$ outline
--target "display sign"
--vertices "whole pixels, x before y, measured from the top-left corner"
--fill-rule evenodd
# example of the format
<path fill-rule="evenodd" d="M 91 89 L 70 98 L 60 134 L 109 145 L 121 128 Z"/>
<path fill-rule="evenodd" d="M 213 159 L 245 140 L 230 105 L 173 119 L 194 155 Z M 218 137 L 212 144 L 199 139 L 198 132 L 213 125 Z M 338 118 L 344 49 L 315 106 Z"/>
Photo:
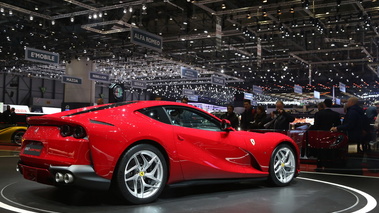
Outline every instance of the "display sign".
<path fill-rule="evenodd" d="M 341 105 L 341 99 L 337 99 L 339 98 L 335 99 L 335 103 L 338 105 Z"/>
<path fill-rule="evenodd" d="M 247 100 L 253 100 L 253 94 L 249 93 L 244 93 L 244 99 Z"/>
<path fill-rule="evenodd" d="M 302 87 L 299 85 L 294 85 L 294 91 L 295 93 L 302 94 Z"/>
<path fill-rule="evenodd" d="M 147 85 L 146 82 L 134 80 L 132 80 L 131 83 L 131 87 L 135 88 L 146 89 L 147 89 Z"/>
<path fill-rule="evenodd" d="M 319 99 L 320 99 L 320 92 L 316 91 L 314 91 L 314 98 Z"/>
<path fill-rule="evenodd" d="M 185 89 L 182 90 L 182 95 L 184 96 L 188 96 L 195 95 L 195 90 Z"/>
<path fill-rule="evenodd" d="M 339 88 L 341 92 L 346 92 L 346 85 L 340 82 L 339 83 Z"/>
<path fill-rule="evenodd" d="M 59 64 L 59 54 L 57 53 L 50 52 L 36 49 L 27 47 L 25 49 L 25 60 L 43 63 L 50 64 Z"/>
<path fill-rule="evenodd" d="M 188 100 L 191 101 L 196 101 L 197 103 L 198 99 L 198 95 L 188 95 Z"/>
<path fill-rule="evenodd" d="M 105 74 L 94 72 L 90 72 L 89 75 L 90 73 L 89 79 L 92 80 L 104 82 L 109 82 L 110 78 L 110 75 L 109 74 Z"/>
<path fill-rule="evenodd" d="M 77 84 L 82 84 L 82 79 L 80 78 L 68 76 L 62 76 L 62 83 L 66 83 Z"/>
<path fill-rule="evenodd" d="M 181 67 L 181 77 L 184 78 L 188 78 L 197 79 L 198 77 L 198 71 L 190 69 L 183 67 Z"/>
<path fill-rule="evenodd" d="M 253 85 L 253 93 L 257 94 L 258 95 L 262 95 L 263 93 L 262 88 L 256 85 Z"/>
<path fill-rule="evenodd" d="M 134 45 L 135 44 L 148 48 L 161 52 L 162 50 L 163 42 L 162 37 L 145 31 L 140 29 L 136 28 L 133 27 L 131 30 L 131 41 Z"/>
<path fill-rule="evenodd" d="M 213 75 L 211 77 L 211 83 L 215 85 L 225 86 L 226 80 L 225 78 Z"/>

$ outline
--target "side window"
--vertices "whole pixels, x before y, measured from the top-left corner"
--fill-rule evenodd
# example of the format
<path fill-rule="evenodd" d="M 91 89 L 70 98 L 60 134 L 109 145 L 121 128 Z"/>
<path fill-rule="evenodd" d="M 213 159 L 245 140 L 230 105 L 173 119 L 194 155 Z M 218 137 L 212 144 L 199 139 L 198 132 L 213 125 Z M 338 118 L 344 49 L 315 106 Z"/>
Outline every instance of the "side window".
<path fill-rule="evenodd" d="M 207 116 L 207 115 L 197 111 L 196 110 L 188 109 L 180 107 L 165 107 L 165 109 L 170 118 L 171 124 L 186 127 L 198 129 L 200 129 L 212 131 L 220 131 L 219 122 L 211 117 Z"/>
<path fill-rule="evenodd" d="M 168 123 L 169 124 L 170 122 L 161 107 L 154 107 L 150 108 L 146 108 L 139 110 L 138 111 L 147 116 L 151 118 L 159 121 L 164 123 Z"/>

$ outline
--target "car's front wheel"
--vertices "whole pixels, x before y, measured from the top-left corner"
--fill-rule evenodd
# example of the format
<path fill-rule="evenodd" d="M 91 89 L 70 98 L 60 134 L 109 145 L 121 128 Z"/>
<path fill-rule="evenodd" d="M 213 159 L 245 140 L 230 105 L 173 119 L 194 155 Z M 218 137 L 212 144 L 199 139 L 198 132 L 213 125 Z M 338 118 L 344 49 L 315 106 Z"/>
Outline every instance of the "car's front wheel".
<path fill-rule="evenodd" d="M 124 154 L 120 162 L 116 172 L 114 187 L 122 197 L 128 202 L 134 204 L 142 204 L 151 202 L 156 200 L 163 190 L 166 183 L 168 170 L 166 161 L 162 153 L 154 146 L 146 144 L 140 144 L 133 147 Z"/>
<path fill-rule="evenodd" d="M 292 181 L 295 176 L 297 165 L 295 154 L 293 150 L 289 145 L 285 144 L 279 144 L 281 145 L 277 146 L 273 153 L 271 157 L 270 164 L 270 170 L 269 179 L 271 183 L 277 186 L 283 186 L 287 185 Z"/>

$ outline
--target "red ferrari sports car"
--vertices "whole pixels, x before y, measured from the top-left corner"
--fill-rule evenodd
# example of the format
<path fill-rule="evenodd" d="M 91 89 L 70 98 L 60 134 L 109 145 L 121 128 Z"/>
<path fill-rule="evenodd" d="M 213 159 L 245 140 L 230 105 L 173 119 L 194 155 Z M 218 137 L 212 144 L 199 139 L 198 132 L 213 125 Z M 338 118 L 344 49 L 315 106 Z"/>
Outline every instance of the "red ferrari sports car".
<path fill-rule="evenodd" d="M 28 121 L 29 127 L 24 135 L 18 168 L 24 178 L 46 184 L 54 185 L 59 187 L 68 186 L 84 188 L 113 190 L 128 202 L 135 204 L 147 203 L 156 200 L 166 185 L 181 183 L 185 181 L 223 180 L 255 178 L 266 178 L 275 185 L 280 186 L 288 185 L 297 175 L 299 171 L 299 149 L 292 139 L 285 135 L 278 133 L 258 133 L 242 131 L 235 131 L 227 120 L 222 120 L 196 107 L 186 104 L 163 101 L 137 101 L 108 104 L 84 108 L 38 117 L 31 117 Z"/>

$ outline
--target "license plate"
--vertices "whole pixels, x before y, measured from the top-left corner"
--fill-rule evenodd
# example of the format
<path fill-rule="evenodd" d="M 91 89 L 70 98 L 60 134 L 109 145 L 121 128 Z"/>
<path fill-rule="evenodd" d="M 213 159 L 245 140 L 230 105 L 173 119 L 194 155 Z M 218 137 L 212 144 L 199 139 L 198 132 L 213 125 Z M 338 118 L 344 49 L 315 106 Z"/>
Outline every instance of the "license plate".
<path fill-rule="evenodd" d="M 42 144 L 38 143 L 30 143 L 26 145 L 24 149 L 23 154 L 33 155 L 34 156 L 39 156 L 41 153 L 43 146 Z"/>

